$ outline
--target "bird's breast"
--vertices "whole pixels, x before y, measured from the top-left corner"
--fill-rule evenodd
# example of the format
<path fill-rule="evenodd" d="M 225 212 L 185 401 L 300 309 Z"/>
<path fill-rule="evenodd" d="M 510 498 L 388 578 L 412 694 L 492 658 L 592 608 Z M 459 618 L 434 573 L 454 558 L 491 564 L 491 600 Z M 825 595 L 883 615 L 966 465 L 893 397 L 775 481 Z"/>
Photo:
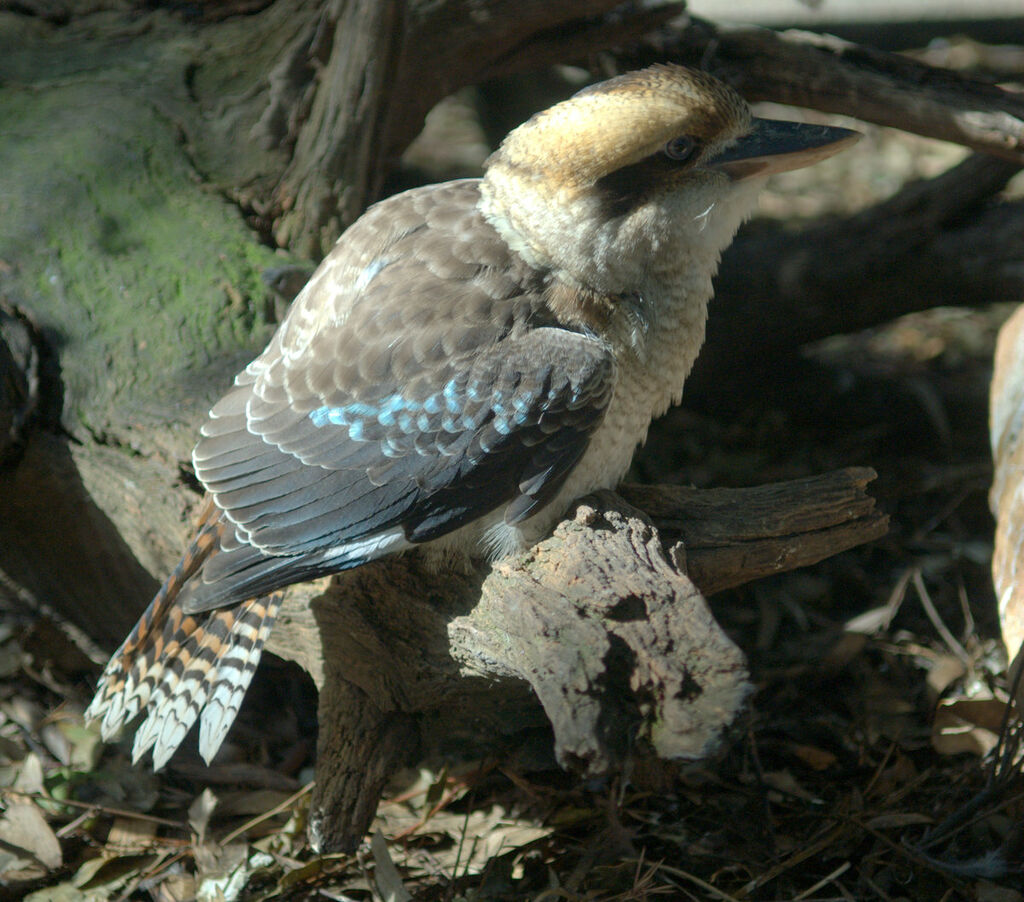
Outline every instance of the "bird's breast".
<path fill-rule="evenodd" d="M 626 475 L 637 447 L 645 441 L 651 421 L 680 400 L 684 384 L 704 340 L 708 301 L 711 294 L 710 276 L 695 277 L 679 281 L 665 298 L 653 293 L 645 301 L 652 306 L 650 330 L 639 345 L 632 332 L 635 323 L 625 316 L 610 336 L 617 363 L 614 393 L 604 418 L 591 437 L 587 450 L 553 501 L 529 520 L 515 528 L 505 527 L 509 534 L 504 536 L 500 523 L 490 523 L 488 530 L 488 543 L 501 550 L 511 550 L 531 544 L 551 531 L 575 499 L 600 489 L 614 489 Z"/>

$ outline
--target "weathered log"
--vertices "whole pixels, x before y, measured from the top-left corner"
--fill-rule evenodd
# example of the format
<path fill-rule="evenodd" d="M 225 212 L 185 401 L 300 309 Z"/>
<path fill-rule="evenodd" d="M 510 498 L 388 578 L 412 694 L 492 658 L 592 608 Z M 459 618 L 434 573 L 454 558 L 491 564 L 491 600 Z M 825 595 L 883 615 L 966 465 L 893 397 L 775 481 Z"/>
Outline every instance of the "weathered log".
<path fill-rule="evenodd" d="M 756 487 L 703 489 L 682 486 L 623 484 L 617 491 L 628 503 L 643 511 L 657 528 L 667 546 L 672 543 L 673 561 L 691 578 L 705 596 L 783 571 L 806 566 L 885 534 L 887 518 L 875 509 L 875 502 L 864 490 L 876 474 L 868 468 L 850 468 L 826 474 Z"/>
<path fill-rule="evenodd" d="M 994 475 L 990 495 L 990 503 L 996 522 L 992 570 L 1004 643 L 1011 661 L 1011 672 L 1017 675 L 1024 664 L 1024 513 L 1024 392 L 1024 305 L 1001 328 L 997 344 L 990 395 L 990 439 L 994 465 Z M 1024 685 L 1017 683 L 1017 710 L 1024 710 Z"/>
<path fill-rule="evenodd" d="M 109 647 L 117 643 L 182 548 L 196 491 L 188 478 L 188 450 L 208 404 L 268 338 L 261 270 L 281 262 L 254 235 L 287 237 L 301 253 L 320 251 L 372 196 L 382 174 L 441 94 L 476 79 L 564 57 L 561 29 L 578 24 L 570 51 L 581 55 L 637 35 L 680 5 L 631 4 L 605 16 L 612 3 L 490 3 L 490 17 L 429 42 L 467 4 L 277 1 L 245 18 L 194 28 L 163 14 L 142 12 L 129 40 L 119 29 L 97 36 L 90 16 L 50 31 L 8 18 L 14 47 L 0 61 L 5 124 L 26 140 L 14 152 L 0 143 L 14 214 L 0 221 L 4 287 L 39 316 L 60 353 L 62 429 L 29 433 L 17 466 L 3 471 L 0 567 L 12 583 L 57 608 Z M 683 517 L 667 501 L 662 512 L 685 541 L 665 551 L 651 523 L 620 501 L 583 506 L 545 544 L 486 573 L 426 573 L 410 555 L 342 575 L 310 605 L 310 590 L 293 592 L 272 639 L 274 650 L 301 661 L 321 685 L 321 761 L 312 824 L 322 849 L 349 845 L 361 835 L 389 770 L 417 742 L 426 750 L 493 737 L 495 749 L 507 750 L 507 732 L 552 724 L 556 758 L 589 774 L 622 768 L 638 752 L 683 759 L 706 752 L 741 706 L 745 688 L 742 658 L 719 630 L 682 566 L 711 589 L 807 562 L 881 534 L 885 523 L 863 500 L 864 475 L 847 475 L 831 489 L 803 486 L 832 513 L 811 525 L 792 516 L 809 504 L 805 493 L 767 532 L 748 531 L 755 500 L 773 507 L 779 499 L 724 494 L 734 509 L 733 525 L 694 531 L 717 521 L 698 503 Z M 347 27 L 358 20 L 378 31 L 352 50 Z M 37 203 L 40 196 L 61 198 L 60 210 Z M 381 65 L 359 66 L 376 47 Z M 402 16 L 401 34 L 384 34 Z M 41 151 L 60 147 L 59 163 Z"/>
<path fill-rule="evenodd" d="M 364 835 L 386 777 L 411 751 L 509 754 L 518 741 L 550 723 L 557 763 L 590 776 L 625 769 L 636 754 L 686 761 L 707 756 L 742 708 L 748 689 L 742 655 L 713 620 L 698 586 L 714 590 L 805 564 L 885 534 L 886 521 L 863 491 L 873 472 L 851 470 L 760 488 L 699 491 L 672 487 L 623 487 L 626 496 L 651 506 L 665 533 L 621 497 L 608 492 L 583 500 L 552 536 L 520 556 L 467 572 L 438 572 L 412 554 L 371 564 L 335 577 L 319 594 L 292 593 L 267 647 L 306 668 L 320 689 L 317 783 L 311 814 L 311 835 L 322 851 L 351 847 Z"/>
<path fill-rule="evenodd" d="M 458 85 L 612 47 L 627 62 L 631 42 L 680 9 L 680 4 L 618 6 L 588 3 L 488 4 L 488 16 L 470 17 L 464 0 L 403 5 L 276 0 L 244 16 L 189 24 L 162 10 L 142 11 L 128 24 L 109 12 L 62 6 L 61 27 L 0 10 L 0 28 L 11 40 L 0 60 L 0 98 L 6 128 L 23 139 L 0 146 L 12 213 L 0 222 L 0 282 L 6 294 L 38 318 L 59 361 L 61 422 L 39 440 L 56 443 L 64 465 L 38 464 L 53 492 L 77 493 L 96 509 L 87 517 L 60 510 L 38 480 L 8 482 L 7 524 L 26 541 L 0 548 L 0 570 L 34 572 L 34 593 L 44 598 L 60 583 L 59 604 L 105 643 L 134 616 L 181 550 L 197 495 L 188 480 L 188 452 L 206 408 L 268 338 L 261 270 L 283 262 L 258 241 L 282 229 L 302 247 L 329 241 L 374 193 L 372 188 L 419 126 L 422 112 Z M 772 321 L 802 321 L 767 294 L 755 317 L 730 316 L 729 295 L 750 299 L 750 281 L 731 282 L 726 266 L 716 300 L 705 361 L 692 376 L 690 396 L 715 383 L 704 374 L 745 371 L 747 358 L 730 360 L 723 349 L 761 348 Z M 365 47 L 389 47 L 387 79 L 345 67 L 347 25 L 361 14 L 383 29 L 392 16 L 404 16 L 400 37 L 360 35 Z M 707 29 L 689 32 L 685 17 L 658 30 L 667 48 L 689 33 L 689 62 L 720 61 L 732 38 Z M 72 554 L 53 557 L 31 523 L 48 524 L 64 545 L 105 543 L 120 566 L 78 567 Z M 755 341 L 716 340 L 717 325 L 742 320 L 763 326 Z M 849 70 L 854 54 L 809 49 L 817 65 Z M 725 61 L 734 75 L 770 64 L 738 52 Z M 777 71 L 757 95 L 794 100 Z M 461 29 L 439 42 L 421 40 L 457 20 Z M 985 87 L 983 101 L 1004 105 L 1009 95 Z M 902 82 L 904 92 L 926 82 L 919 68 Z M 762 275 L 782 258 L 770 249 L 758 270 Z M 809 253 L 828 270 L 842 256 Z M 963 104 L 968 110 L 975 84 L 962 79 Z M 458 45 L 480 49 L 451 62 Z M 828 98 L 809 93 L 801 99 L 819 107 Z M 33 437 L 22 434 L 28 467 Z M 351 141 L 330 129 L 342 123 Z M 329 109 L 352 101 L 358 110 Z M 974 272 L 991 272 L 980 257 Z M 1007 227 L 994 236 L 1020 234 Z"/>
<path fill-rule="evenodd" d="M 570 52 L 583 54 L 644 31 L 682 8 L 674 2 L 605 16 L 613 2 L 488 3 L 480 17 L 467 14 L 467 3 L 319 3 L 312 0 L 276 0 L 247 15 L 194 24 L 162 10 L 144 11 L 128 22 L 109 12 L 63 7 L 60 27 L 0 9 L 0 31 L 9 39 L 0 58 L 0 105 L 6 133 L 21 138 L 0 143 L 8 214 L 0 220 L 0 290 L 38 319 L 57 364 L 56 416 L 45 429 L 39 421 L 18 429 L 0 486 L 0 521 L 13 540 L 0 543 L 0 570 L 25 597 L 48 602 L 104 644 L 113 648 L 181 552 L 198 495 L 189 479 L 189 451 L 206 410 L 269 338 L 272 314 L 259 273 L 284 262 L 265 245 L 275 226 L 294 238 L 293 250 L 331 242 L 374 196 L 374 187 L 422 125 L 422 115 L 449 91 L 469 80 L 557 59 L 560 29 L 571 25 Z M 360 52 L 391 48 L 367 69 L 358 65 Z M 20 401 L 4 401 L 13 418 Z M 402 28 L 385 34 L 401 14 Z"/>

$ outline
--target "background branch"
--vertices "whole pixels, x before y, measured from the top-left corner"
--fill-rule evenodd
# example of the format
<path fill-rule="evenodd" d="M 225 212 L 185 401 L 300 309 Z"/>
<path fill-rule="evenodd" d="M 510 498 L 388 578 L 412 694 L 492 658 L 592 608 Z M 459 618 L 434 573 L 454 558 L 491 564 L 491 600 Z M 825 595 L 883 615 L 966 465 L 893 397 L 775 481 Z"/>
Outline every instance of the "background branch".
<path fill-rule="evenodd" d="M 1024 97 L 982 80 L 934 67 L 905 56 L 851 43 L 832 36 L 796 31 L 778 32 L 752 27 L 722 27 L 691 16 L 684 27 L 664 29 L 653 37 L 639 54 L 621 57 L 626 66 L 643 65 L 649 60 L 668 59 L 706 69 L 731 84 L 751 101 L 774 101 L 847 116 L 962 145 L 1018 163 L 1024 163 Z"/>

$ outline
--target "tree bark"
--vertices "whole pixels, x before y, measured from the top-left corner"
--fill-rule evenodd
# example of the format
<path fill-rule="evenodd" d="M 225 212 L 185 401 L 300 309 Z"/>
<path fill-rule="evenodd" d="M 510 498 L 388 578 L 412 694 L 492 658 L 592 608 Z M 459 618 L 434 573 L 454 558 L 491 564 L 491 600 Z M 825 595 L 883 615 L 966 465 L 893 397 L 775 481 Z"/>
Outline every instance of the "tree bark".
<path fill-rule="evenodd" d="M 1018 262 L 1024 255 L 1024 205 L 1020 201 L 993 203 L 993 199 L 1019 171 L 1019 164 L 977 153 L 938 177 L 909 184 L 892 198 L 848 218 L 815 225 L 795 233 L 778 224 L 745 231 L 723 255 L 704 347 L 687 382 L 687 397 L 711 409 L 744 394 L 741 385 L 761 382 L 786 359 L 794 359 L 800 346 L 835 335 L 881 325 L 901 315 L 940 306 L 984 306 L 1024 294 L 1024 275 Z"/>
<path fill-rule="evenodd" d="M 641 8 L 621 8 L 617 0 L 530 0 L 473 0 L 439 3 L 423 0 L 401 3 L 396 0 L 333 0 L 326 8 L 310 47 L 311 55 L 325 60 L 308 117 L 299 125 L 294 153 L 275 195 L 275 205 L 281 212 L 273 233 L 277 243 L 309 257 L 322 257 L 343 229 L 377 196 L 384 177 L 419 131 L 427 113 L 438 101 L 460 88 L 490 78 L 571 59 L 625 41 L 630 43 L 684 9 L 681 3 L 661 2 Z"/>
<path fill-rule="evenodd" d="M 692 17 L 684 28 L 662 30 L 636 55 L 623 57 L 631 65 L 645 65 L 648 61 L 669 59 L 703 68 L 732 85 L 751 101 L 767 100 L 843 115 L 958 144 L 1020 164 L 1024 162 L 1024 97 L 996 85 L 898 55 L 845 41 L 832 36 L 799 31 L 776 32 L 752 27 L 721 27 Z"/>
<path fill-rule="evenodd" d="M 0 569 L 39 607 L 50 599 L 86 632 L 109 644 L 137 614 L 182 549 L 199 495 L 190 477 L 189 451 L 206 410 L 272 334 L 274 304 L 260 273 L 291 262 L 266 246 L 275 233 L 302 254 L 319 255 L 368 202 L 397 154 L 420 129 L 424 113 L 449 91 L 474 79 L 553 61 L 564 51 L 556 36 L 567 28 L 571 53 L 583 53 L 638 34 L 682 8 L 673 2 L 605 15 L 609 2 L 415 2 L 276 0 L 243 16 L 221 16 L 197 26 L 161 9 L 126 17 L 99 8 L 80 12 L 70 3 L 50 19 L 0 10 L 0 31 L 7 39 L 0 60 L 0 114 L 5 124 L 0 156 L 9 190 L 0 224 L 0 295 L 35 318 L 59 374 L 39 402 L 57 408 L 57 417 L 32 418 L 20 410 L 17 385 L 0 397 L 4 429 L 18 421 L 3 479 L 3 527 L 19 539 L 0 546 Z M 95 567 L 45 549 L 53 534 L 97 557 Z M 80 500 L 69 507 L 55 501 L 62 494 Z"/>

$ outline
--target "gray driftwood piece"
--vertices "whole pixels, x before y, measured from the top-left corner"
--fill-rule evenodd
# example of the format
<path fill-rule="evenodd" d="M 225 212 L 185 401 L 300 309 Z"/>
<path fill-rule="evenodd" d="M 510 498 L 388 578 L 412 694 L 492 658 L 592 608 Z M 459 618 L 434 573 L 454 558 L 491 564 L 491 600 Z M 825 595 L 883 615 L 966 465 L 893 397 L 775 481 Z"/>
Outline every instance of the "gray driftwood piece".
<path fill-rule="evenodd" d="M 412 753 L 513 754 L 525 737 L 552 734 L 557 763 L 587 776 L 622 772 L 637 755 L 689 761 L 709 755 L 742 709 L 749 690 L 744 656 L 714 621 L 700 588 L 712 591 L 813 562 L 886 533 L 887 521 L 863 490 L 873 471 L 854 468 L 804 480 L 749 489 L 698 490 L 673 487 L 623 486 L 624 495 L 648 506 L 652 518 L 611 492 L 585 498 L 551 536 L 523 554 L 471 572 L 437 572 L 409 554 L 362 567 L 289 597 L 268 647 L 306 668 L 320 689 L 317 782 L 310 819 L 310 837 L 322 852 L 353 848 L 366 833 L 387 776 Z"/>

